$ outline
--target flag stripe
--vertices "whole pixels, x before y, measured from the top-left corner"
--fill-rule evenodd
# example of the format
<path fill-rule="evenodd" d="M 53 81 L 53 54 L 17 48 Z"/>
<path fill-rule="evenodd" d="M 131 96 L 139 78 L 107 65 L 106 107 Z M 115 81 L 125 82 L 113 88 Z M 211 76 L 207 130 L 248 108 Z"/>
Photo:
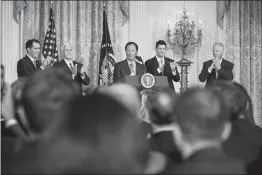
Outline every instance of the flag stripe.
<path fill-rule="evenodd" d="M 44 58 L 47 58 L 48 56 L 52 57 L 51 65 L 59 61 L 57 45 L 56 44 L 56 35 L 55 22 L 53 13 L 53 9 L 54 8 L 50 7 L 50 12 L 49 25 L 46 34 L 44 42 L 42 54 L 43 54 Z"/>

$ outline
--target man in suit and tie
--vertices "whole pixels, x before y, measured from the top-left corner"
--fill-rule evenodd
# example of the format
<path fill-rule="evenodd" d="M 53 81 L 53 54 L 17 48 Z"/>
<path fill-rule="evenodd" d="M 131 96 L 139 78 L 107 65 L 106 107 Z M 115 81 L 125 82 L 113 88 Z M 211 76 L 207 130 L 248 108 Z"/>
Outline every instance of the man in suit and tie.
<path fill-rule="evenodd" d="M 177 66 L 172 59 L 165 57 L 166 47 L 166 43 L 164 40 L 160 40 L 156 42 L 156 56 L 146 61 L 145 64 L 146 68 L 148 73 L 150 73 L 155 76 L 167 76 L 168 81 L 170 89 L 174 89 L 173 80 L 176 82 L 177 82 L 180 80 L 180 76 L 177 69 Z"/>
<path fill-rule="evenodd" d="M 39 41 L 35 39 L 31 39 L 26 42 L 26 49 L 27 53 L 25 57 L 21 59 L 17 62 L 17 70 L 18 78 L 21 77 L 28 77 L 32 75 L 35 72 L 42 69 L 45 69 L 50 62 L 51 60 L 51 58 L 49 57 L 43 60 L 42 63 L 39 60 L 38 62 L 38 58 L 40 51 L 40 41 Z"/>
<path fill-rule="evenodd" d="M 201 82 L 205 82 L 206 80 L 206 87 L 210 85 L 213 81 L 220 80 L 232 81 L 233 79 L 233 72 L 232 72 L 234 64 L 222 58 L 222 56 L 224 49 L 224 45 L 221 43 L 219 42 L 215 42 L 213 46 L 213 53 L 214 59 L 210 60 L 207 61 L 203 63 L 203 68 L 200 74 L 199 75 L 199 79 Z"/>
<path fill-rule="evenodd" d="M 89 78 L 84 70 L 83 64 L 80 63 L 76 61 L 73 61 L 73 57 L 72 48 L 70 44 L 66 44 L 62 46 L 62 51 L 64 58 L 64 59 L 53 65 L 56 67 L 59 67 L 65 69 L 67 73 L 67 74 L 71 75 L 75 83 L 77 83 L 80 87 L 82 90 L 82 84 L 87 85 L 89 85 L 90 82 L 90 78 Z"/>
<path fill-rule="evenodd" d="M 124 60 L 115 64 L 113 76 L 113 79 L 114 83 L 117 82 L 124 82 L 125 76 L 129 75 L 132 76 L 139 76 L 143 75 L 146 71 L 145 66 L 139 61 L 137 61 L 136 56 L 137 56 L 138 46 L 136 43 L 132 42 L 128 42 L 125 47 L 125 48 L 127 59 Z"/>

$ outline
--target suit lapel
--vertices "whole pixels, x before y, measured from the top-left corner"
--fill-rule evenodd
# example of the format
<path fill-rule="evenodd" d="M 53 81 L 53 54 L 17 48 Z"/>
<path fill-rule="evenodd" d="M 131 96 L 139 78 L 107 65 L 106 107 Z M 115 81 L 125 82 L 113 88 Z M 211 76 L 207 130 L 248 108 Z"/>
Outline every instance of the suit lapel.
<path fill-rule="evenodd" d="M 31 72 L 35 72 L 36 68 L 30 58 L 26 55 L 26 57 L 25 58 L 30 66 L 30 68 Z"/>
<path fill-rule="evenodd" d="M 155 75 L 159 74 L 157 70 L 157 69 L 159 66 L 159 64 L 156 57 L 154 57 L 153 60 L 153 72 Z"/>
<path fill-rule="evenodd" d="M 124 71 L 126 75 L 130 75 L 131 73 L 127 60 L 127 58 L 124 62 L 123 67 L 123 71 Z"/>
<path fill-rule="evenodd" d="M 66 68 L 65 69 L 69 72 L 72 73 L 70 69 L 64 59 L 61 61 L 62 66 Z"/>
<path fill-rule="evenodd" d="M 136 64 L 136 75 L 140 75 L 144 73 L 143 65 L 138 63 L 137 61 Z"/>

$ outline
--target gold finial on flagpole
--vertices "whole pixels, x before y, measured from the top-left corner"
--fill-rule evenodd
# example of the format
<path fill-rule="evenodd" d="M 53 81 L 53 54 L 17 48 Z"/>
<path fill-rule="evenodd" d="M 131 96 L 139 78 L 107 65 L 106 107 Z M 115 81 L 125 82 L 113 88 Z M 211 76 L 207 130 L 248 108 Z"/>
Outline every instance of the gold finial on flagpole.
<path fill-rule="evenodd" d="M 103 10 L 105 10 L 105 9 L 106 4 L 104 0 L 103 2 Z"/>

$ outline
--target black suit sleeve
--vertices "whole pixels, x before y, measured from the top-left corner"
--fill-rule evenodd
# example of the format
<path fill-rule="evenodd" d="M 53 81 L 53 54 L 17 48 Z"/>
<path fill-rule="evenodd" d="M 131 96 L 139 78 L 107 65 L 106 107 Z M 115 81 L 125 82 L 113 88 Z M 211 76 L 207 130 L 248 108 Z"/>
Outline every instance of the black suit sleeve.
<path fill-rule="evenodd" d="M 232 63 L 228 63 L 227 66 L 223 67 L 222 66 L 218 72 L 219 76 L 224 77 L 222 78 L 228 80 L 232 81 L 233 79 L 233 72 L 232 72 L 234 64 Z"/>
<path fill-rule="evenodd" d="M 90 81 L 90 78 L 86 75 L 88 74 L 84 73 L 85 75 L 84 79 L 82 79 L 82 83 L 85 85 L 89 85 Z"/>
<path fill-rule="evenodd" d="M 115 64 L 113 75 L 113 82 L 118 82 L 123 80 L 123 78 L 121 74 L 120 67 L 120 65 L 119 64 Z"/>
<path fill-rule="evenodd" d="M 176 67 L 175 72 L 176 70 L 176 75 L 174 76 L 171 71 L 172 76 L 172 80 L 176 82 L 178 82 L 180 80 L 180 76 L 178 71 Z"/>
<path fill-rule="evenodd" d="M 147 73 L 151 73 L 150 68 L 150 62 L 147 60 L 145 63 L 146 71 Z"/>
<path fill-rule="evenodd" d="M 23 61 L 25 60 L 20 59 L 17 64 L 17 71 L 18 77 L 26 77 L 30 76 L 30 72 L 29 67 L 27 63 L 28 62 Z"/>
<path fill-rule="evenodd" d="M 199 74 L 199 78 L 200 82 L 205 82 L 207 79 L 209 75 L 208 68 L 207 64 L 203 63 L 203 67 L 201 73 Z"/>

